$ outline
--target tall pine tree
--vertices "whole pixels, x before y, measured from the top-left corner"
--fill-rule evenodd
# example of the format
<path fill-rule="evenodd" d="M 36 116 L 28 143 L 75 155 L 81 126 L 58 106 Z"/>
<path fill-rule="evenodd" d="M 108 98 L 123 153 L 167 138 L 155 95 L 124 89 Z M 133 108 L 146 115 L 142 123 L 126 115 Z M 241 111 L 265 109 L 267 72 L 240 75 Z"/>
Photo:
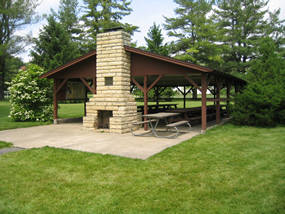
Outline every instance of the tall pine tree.
<path fill-rule="evenodd" d="M 138 27 L 125 23 L 125 24 L 121 22 L 122 18 L 130 14 L 132 10 L 130 7 L 130 0 L 83 0 L 84 6 L 84 14 L 81 19 L 83 22 L 83 29 L 84 33 L 82 36 L 86 47 L 86 51 L 91 50 L 96 48 L 96 38 L 97 34 L 109 28 L 117 27 L 122 26 L 127 32 L 133 33 Z"/>
<path fill-rule="evenodd" d="M 219 0 L 217 6 L 218 6 L 213 17 L 218 24 L 218 28 L 222 33 L 221 43 L 225 46 L 223 55 L 224 61 L 223 70 L 228 72 L 232 72 L 245 73 L 250 64 L 250 61 L 255 58 L 256 52 L 260 38 L 264 36 L 269 27 L 267 22 L 265 16 L 268 12 L 266 8 L 267 4 L 267 1 L 261 0 Z"/>
<path fill-rule="evenodd" d="M 60 0 L 59 10 L 57 14 L 56 15 L 58 19 L 60 22 L 71 36 L 72 40 L 76 42 L 81 39 L 80 38 L 79 35 L 81 32 L 79 25 L 79 9 L 78 0 Z"/>
<path fill-rule="evenodd" d="M 168 56 L 168 49 L 167 44 L 163 44 L 163 40 L 164 40 L 162 33 L 162 31 L 159 25 L 156 25 L 154 22 L 153 26 L 151 26 L 147 34 L 147 37 L 145 37 L 145 40 L 147 44 L 147 50 L 151 52 L 166 56 Z"/>
<path fill-rule="evenodd" d="M 221 47 L 217 43 L 219 34 L 217 34 L 215 24 L 207 17 L 212 9 L 213 1 L 209 0 L 173 0 L 179 5 L 175 10 L 176 17 L 172 18 L 166 18 L 166 22 L 165 27 L 169 32 L 169 36 L 173 36 L 177 39 L 174 43 L 173 48 L 172 48 L 179 59 L 212 67 L 213 68 L 219 67 L 219 66 L 222 61 L 221 55 L 222 51 Z"/>
<path fill-rule="evenodd" d="M 34 44 L 33 49 L 31 52 L 32 62 L 42 67 L 46 70 L 51 70 L 79 56 L 78 50 L 75 44 L 72 40 L 70 35 L 64 27 L 63 25 L 56 21 L 54 16 L 50 15 L 47 19 L 48 22 L 40 32 L 38 39 L 34 39 Z"/>

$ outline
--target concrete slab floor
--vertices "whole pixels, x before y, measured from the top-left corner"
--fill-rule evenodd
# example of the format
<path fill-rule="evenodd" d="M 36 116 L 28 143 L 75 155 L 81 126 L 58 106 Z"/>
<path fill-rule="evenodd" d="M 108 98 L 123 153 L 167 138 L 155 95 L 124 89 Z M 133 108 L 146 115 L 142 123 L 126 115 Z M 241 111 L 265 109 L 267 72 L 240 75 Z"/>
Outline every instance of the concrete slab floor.
<path fill-rule="evenodd" d="M 201 133 L 200 126 L 193 127 L 191 131 L 180 135 L 176 138 L 172 139 L 161 138 L 157 138 L 153 136 L 134 136 L 130 133 L 125 134 L 103 133 L 99 133 L 94 131 L 90 131 L 83 128 L 81 123 L 74 123 L 70 124 L 65 124 L 49 125 L 15 129 L 0 131 L 0 141 L 12 142 L 15 147 L 26 148 L 40 148 L 46 146 L 83 151 L 86 152 L 116 155 L 131 158 L 146 159 L 153 155 L 158 153 L 169 147 L 173 146 L 191 138 Z"/>

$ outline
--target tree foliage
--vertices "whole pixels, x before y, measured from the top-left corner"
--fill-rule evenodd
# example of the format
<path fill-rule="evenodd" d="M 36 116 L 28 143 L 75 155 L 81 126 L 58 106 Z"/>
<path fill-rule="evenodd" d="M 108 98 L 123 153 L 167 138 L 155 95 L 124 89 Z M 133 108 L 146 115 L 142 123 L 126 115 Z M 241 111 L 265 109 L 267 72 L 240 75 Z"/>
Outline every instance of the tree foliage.
<path fill-rule="evenodd" d="M 163 40 L 164 40 L 162 33 L 162 31 L 159 25 L 157 25 L 154 23 L 150 28 L 147 34 L 147 37 L 144 37 L 147 44 L 147 48 L 146 49 L 151 52 L 166 56 L 170 55 L 169 54 L 169 52 L 167 44 L 163 44 Z"/>
<path fill-rule="evenodd" d="M 254 58 L 256 53 L 256 50 L 259 39 L 265 35 L 268 26 L 266 21 L 265 16 L 268 12 L 266 8 L 267 4 L 264 0 L 219 0 L 215 12 L 214 18 L 218 25 L 219 32 L 221 32 L 222 36 L 220 41 L 224 47 L 223 56 L 224 60 L 223 71 L 236 71 L 241 73 L 245 73 L 249 65 L 250 60 Z"/>
<path fill-rule="evenodd" d="M 165 26 L 169 35 L 177 39 L 174 43 L 172 50 L 176 57 L 182 60 L 193 62 L 226 72 L 237 73 L 246 73 L 252 60 L 258 56 L 257 49 L 261 39 L 268 36 L 272 38 L 279 48 L 278 52 L 282 52 L 285 56 L 284 46 L 285 30 L 284 21 L 279 19 L 280 10 L 270 12 L 267 8 L 268 1 L 264 0 L 219 0 L 215 1 L 207 0 L 174 0 L 179 5 L 175 10 L 176 17 L 172 18 L 166 18 L 166 22 Z"/>
<path fill-rule="evenodd" d="M 4 91 L 5 87 L 4 83 L 5 77 L 8 71 L 7 68 L 7 61 L 10 56 L 14 54 L 18 53 L 23 49 L 23 45 L 25 42 L 25 37 L 21 36 L 15 34 L 16 30 L 17 30 L 35 20 L 34 17 L 34 11 L 37 5 L 37 1 L 35 0 L 1 0 L 0 3 L 0 100 L 4 98 Z"/>
<path fill-rule="evenodd" d="M 285 66 L 284 59 L 278 54 L 276 45 L 271 38 L 264 38 L 262 41 L 258 50 L 259 57 L 254 60 L 248 74 L 248 84 L 244 90 L 235 99 L 235 104 L 233 110 L 233 121 L 238 124 L 247 125 L 270 126 L 274 125 L 279 122 L 284 124 L 285 120 Z"/>
<path fill-rule="evenodd" d="M 60 22 L 70 35 L 73 41 L 78 42 L 80 41 L 80 33 L 83 31 L 80 29 L 79 22 L 79 9 L 78 0 L 60 0 L 59 10 L 58 13 L 56 13 L 54 14 Z"/>
<path fill-rule="evenodd" d="M 38 66 L 33 64 L 29 64 L 26 70 L 20 70 L 16 76 L 11 82 L 9 89 L 10 95 L 10 101 L 11 105 L 10 112 L 10 116 L 13 120 L 18 121 L 47 121 L 52 119 L 52 88 L 49 79 L 39 79 L 39 76 L 46 72 L 46 71 Z"/>
<path fill-rule="evenodd" d="M 50 15 L 47 19 L 48 23 L 43 28 L 40 32 L 38 39 L 34 39 L 34 44 L 33 49 L 31 52 L 32 62 L 42 67 L 48 71 L 53 69 L 64 64 L 69 61 L 79 56 L 79 51 L 77 46 L 72 40 L 71 35 L 67 31 L 62 24 L 56 21 L 54 16 Z"/>
<path fill-rule="evenodd" d="M 85 44 L 86 50 L 94 50 L 96 47 L 96 37 L 98 33 L 103 32 L 107 29 L 115 27 L 122 27 L 128 32 L 133 33 L 139 27 L 131 25 L 127 23 L 122 23 L 121 21 L 123 17 L 129 15 L 132 10 L 130 7 L 130 0 L 83 0 L 84 6 L 83 16 L 80 18 L 83 22 L 83 33 L 82 37 Z"/>
<path fill-rule="evenodd" d="M 208 15 L 212 9 L 213 2 L 205 0 L 175 0 L 178 6 L 175 10 L 176 17 L 172 18 L 166 18 L 166 22 L 165 27 L 168 31 L 169 36 L 175 37 L 177 39 L 172 46 L 173 52 L 177 58 L 182 60 L 200 64 L 210 66 L 208 67 L 217 68 L 222 62 L 222 50 L 220 46 L 216 42 L 218 41 L 220 34 L 217 33 L 216 28 L 216 24 L 212 20 L 208 18 Z"/>

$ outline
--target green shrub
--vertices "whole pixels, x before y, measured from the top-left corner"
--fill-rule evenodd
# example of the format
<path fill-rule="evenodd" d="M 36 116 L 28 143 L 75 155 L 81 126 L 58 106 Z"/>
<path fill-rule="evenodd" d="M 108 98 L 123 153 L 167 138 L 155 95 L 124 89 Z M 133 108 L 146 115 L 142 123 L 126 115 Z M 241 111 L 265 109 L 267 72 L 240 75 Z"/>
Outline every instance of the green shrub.
<path fill-rule="evenodd" d="M 244 125 L 267 126 L 273 126 L 279 123 L 284 123 L 285 119 L 284 105 L 285 101 L 285 76 L 283 59 L 277 54 L 275 46 L 272 40 L 267 38 L 262 41 L 259 50 L 260 57 L 253 61 L 251 68 L 249 69 L 248 80 L 248 84 L 242 92 L 242 93 L 236 96 L 232 114 L 234 123 Z"/>
<path fill-rule="evenodd" d="M 51 82 L 47 79 L 39 79 L 39 76 L 45 72 L 42 68 L 38 66 L 33 64 L 29 64 L 26 70 L 20 70 L 16 76 L 11 82 L 9 87 L 11 108 L 9 117 L 10 117 L 15 121 L 47 121 L 52 119 L 52 91 Z"/>

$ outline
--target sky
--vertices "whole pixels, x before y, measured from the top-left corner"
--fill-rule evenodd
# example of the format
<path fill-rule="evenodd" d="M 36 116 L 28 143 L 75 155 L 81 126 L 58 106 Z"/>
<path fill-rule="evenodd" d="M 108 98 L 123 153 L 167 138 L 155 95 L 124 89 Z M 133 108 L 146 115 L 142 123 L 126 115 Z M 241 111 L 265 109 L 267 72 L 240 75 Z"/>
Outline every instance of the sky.
<path fill-rule="evenodd" d="M 137 43 L 138 46 L 144 46 L 145 42 L 144 37 L 146 36 L 149 29 L 154 23 L 159 24 L 162 28 L 165 21 L 165 17 L 175 17 L 174 11 L 177 5 L 173 0 L 132 0 L 131 7 L 133 10 L 131 14 L 123 18 L 122 22 L 127 22 L 127 23 L 135 25 L 139 27 L 139 32 L 136 32 L 133 37 L 132 40 Z M 57 10 L 59 5 L 59 0 L 41 0 L 39 5 L 35 11 L 40 15 L 46 14 L 50 13 L 50 9 Z M 29 34 L 34 37 L 38 36 L 41 28 L 47 21 L 43 20 L 36 24 L 28 26 L 18 31 L 17 34 Z M 281 14 L 280 18 L 285 20 L 285 5 L 284 0 L 269 0 L 268 6 L 271 11 L 276 9 L 281 8 Z M 19 55 L 26 63 L 30 60 L 29 53 L 29 47 Z M 163 34 L 166 42 L 171 41 L 172 38 L 168 37 L 166 32 L 163 29 Z"/>

